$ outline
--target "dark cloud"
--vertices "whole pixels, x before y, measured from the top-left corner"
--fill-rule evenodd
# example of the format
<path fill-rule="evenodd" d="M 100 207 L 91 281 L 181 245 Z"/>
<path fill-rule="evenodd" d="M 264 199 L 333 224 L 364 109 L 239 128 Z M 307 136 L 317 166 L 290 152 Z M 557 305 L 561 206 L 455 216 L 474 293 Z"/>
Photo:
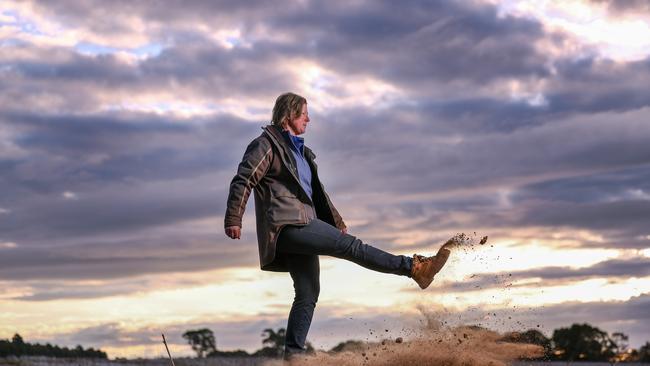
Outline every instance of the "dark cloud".
<path fill-rule="evenodd" d="M 591 2 L 598 4 L 605 4 L 607 8 L 615 14 L 620 14 L 622 13 L 627 15 L 642 14 L 650 12 L 650 4 L 645 0 L 626 0 L 622 1 L 610 0 L 588 0 Z"/>
<path fill-rule="evenodd" d="M 549 180 L 520 187 L 511 197 L 512 201 L 518 203 L 543 199 L 549 201 L 572 203 L 604 203 L 624 199 L 642 199 L 645 192 L 650 192 L 650 166 L 641 165 L 630 168 L 626 168 L 600 173 Z"/>
<path fill-rule="evenodd" d="M 598 231 L 610 231 L 619 232 L 628 229 L 632 234 L 629 238 L 647 233 L 647 218 L 650 213 L 650 200 L 639 200 L 631 201 L 627 200 L 607 203 L 582 204 L 560 203 L 553 203 L 529 206 L 528 210 L 518 222 L 523 225 L 537 225 L 553 227 L 583 228 Z M 646 248 L 648 244 L 647 240 L 639 242 L 634 241 L 617 243 L 619 247 L 629 247 Z"/>
<path fill-rule="evenodd" d="M 74 193 L 81 198 L 75 199 L 64 199 L 60 193 L 39 198 L 35 196 L 29 197 L 27 202 L 8 206 L 13 211 L 6 215 L 0 225 L 5 239 L 27 244 L 31 241 L 39 241 L 58 240 L 62 238 L 98 234 L 126 232 L 192 219 L 221 214 L 220 209 L 214 202 L 206 202 L 206 197 L 225 200 L 225 195 L 222 190 L 217 192 L 211 190 L 209 186 L 202 187 L 192 193 L 182 190 L 183 184 L 163 183 L 149 186 L 145 185 L 126 186 L 122 189 L 114 189 L 107 192 L 95 192 L 88 190 Z M 205 184 L 211 183 L 203 179 Z"/>
<path fill-rule="evenodd" d="M 312 59 L 345 75 L 370 75 L 403 87 L 413 94 L 429 99 L 432 91 L 440 88 L 459 89 L 454 83 L 462 83 L 461 95 L 467 95 L 467 90 L 493 80 L 543 81 L 548 85 L 543 92 L 548 103 L 548 108 L 533 107 L 523 102 L 504 102 L 507 96 L 454 98 L 443 103 L 423 99 L 442 115 L 455 119 L 473 120 L 483 128 L 505 130 L 556 119 L 564 114 L 581 111 L 628 110 L 648 105 L 650 99 L 645 85 L 648 78 L 647 60 L 621 66 L 616 62 L 598 61 L 593 57 L 554 59 L 536 47 L 536 42 L 544 39 L 561 44 L 567 36 L 545 33 L 541 24 L 534 21 L 499 16 L 492 6 L 471 7 L 452 2 L 406 3 L 376 2 L 357 7 L 345 7 L 329 2 L 289 7 L 283 12 L 263 6 L 244 9 L 231 3 L 193 4 L 173 10 L 157 8 L 145 3 L 127 7 L 117 3 L 93 6 L 66 4 L 76 10 L 65 13 L 81 22 L 87 22 L 106 11 L 118 14 L 127 10 L 130 15 L 137 14 L 150 22 L 175 20 L 182 23 L 190 19 L 207 21 L 206 17 L 229 13 L 229 19 L 237 19 L 243 38 L 250 37 L 251 47 L 236 47 L 228 51 L 216 45 L 204 34 L 196 30 L 193 37 L 174 44 L 160 54 L 136 66 L 122 65 L 125 71 L 119 71 L 113 56 L 99 57 L 76 56 L 70 64 L 54 66 L 46 63 L 39 67 L 20 64 L 18 69 L 35 69 L 35 75 L 64 75 L 74 80 L 79 75 L 89 75 L 113 85 L 122 83 L 132 88 L 169 87 L 179 82 L 195 90 L 221 97 L 232 93 L 261 96 L 292 88 L 295 82 L 278 67 L 291 58 Z M 278 35 L 281 40 L 253 38 L 255 19 Z M 187 34 L 187 29 L 172 23 L 166 25 L 171 33 Z M 38 4 L 56 14 L 59 5 Z M 325 86 L 326 90 L 338 94 L 336 86 Z M 636 80 L 622 84 L 620 80 Z"/>
<path fill-rule="evenodd" d="M 650 95 L 645 87 L 649 78 L 647 60 L 621 64 L 589 57 L 554 59 L 536 48 L 535 42 L 544 39 L 562 40 L 562 36 L 544 33 L 540 24 L 529 20 L 498 17 L 495 7 L 470 7 L 451 2 L 432 2 L 423 7 L 420 3 L 395 4 L 387 2 L 351 9 L 328 3 L 290 7 L 287 12 L 267 11 L 261 23 L 281 35 L 283 40 L 251 40 L 251 47 L 222 48 L 198 30 L 192 39 L 170 45 L 161 54 L 134 65 L 125 63 L 110 55 L 91 57 L 70 53 L 52 60 L 45 57 L 35 61 L 14 60 L 9 75 L 21 75 L 12 85 L 39 80 L 38 87 L 49 95 L 56 92 L 47 87 L 56 79 L 58 95 L 75 100 L 81 82 L 89 90 L 141 92 L 159 89 L 210 96 L 215 99 L 237 96 L 271 98 L 281 90 L 294 89 L 298 81 L 286 70 L 292 59 L 308 59 L 327 66 L 344 75 L 368 75 L 402 87 L 409 92 L 409 98 L 425 108 L 413 111 L 426 119 L 442 118 L 466 132 L 504 131 L 559 120 L 580 112 L 621 111 L 639 108 L 649 105 Z M 67 14 L 84 23 L 104 12 L 138 14 L 146 21 L 193 18 L 198 19 L 235 8 L 230 17 L 242 16 L 241 23 L 245 24 L 252 19 L 234 4 L 190 5 L 173 10 L 156 8 L 144 3 L 128 7 L 118 3 L 107 5 L 103 3 L 96 7 L 68 4 L 64 7 L 76 8 Z M 523 100 L 511 100 L 509 95 L 477 94 L 472 92 L 491 80 L 527 82 L 548 84 L 541 92 L 548 105 L 534 106 Z M 324 86 L 325 90 L 342 96 L 346 93 L 336 86 Z M 444 95 L 439 89 L 453 90 L 448 97 L 431 98 L 432 92 Z M 56 14 L 58 5 L 47 3 L 38 4 Z M 251 7 L 248 12 L 259 15 L 265 7 Z"/>
<path fill-rule="evenodd" d="M 191 25 L 201 22 L 208 24 L 238 24 L 233 19 L 239 20 L 251 17 L 250 22 L 257 21 L 266 14 L 271 14 L 279 11 L 277 6 L 264 1 L 252 1 L 247 4 L 231 0 L 222 0 L 207 2 L 196 0 L 189 1 L 173 0 L 162 5 L 158 2 L 149 0 L 135 3 L 124 0 L 110 2 L 92 1 L 80 2 L 69 0 L 55 2 L 41 1 L 31 2 L 39 11 L 44 13 L 50 18 L 72 26 L 77 26 L 102 34 L 127 34 L 134 31 L 134 24 L 130 22 L 134 17 L 145 19 L 154 24 L 159 23 L 167 25 L 174 29 L 186 25 Z M 300 1 L 286 1 L 285 6 L 295 9 L 300 7 Z M 105 14 L 112 14 L 108 18 Z"/>
<path fill-rule="evenodd" d="M 531 226 L 576 229 L 586 229 L 601 234 L 603 241 L 585 241 L 584 245 L 593 247 L 640 248 L 648 248 L 648 232 L 646 222 L 650 188 L 647 184 L 647 177 L 650 171 L 645 164 L 633 167 L 560 179 L 552 179 L 520 187 L 509 195 L 508 199 L 512 208 L 509 213 L 486 218 L 486 223 L 495 227 L 501 226 L 522 227 Z"/>
<path fill-rule="evenodd" d="M 19 132 L 13 142 L 20 148 L 34 155 L 34 159 L 24 158 L 3 160 L 8 167 L 14 166 L 15 170 L 6 170 L 2 172 L 6 180 L 21 179 L 18 174 L 28 174 L 23 167 L 38 163 L 41 167 L 56 166 L 64 170 L 53 175 L 44 175 L 40 177 L 51 190 L 60 191 L 63 187 L 90 181 L 122 181 L 128 177 L 140 180 L 156 180 L 182 176 L 188 177 L 221 169 L 238 154 L 229 153 L 230 134 L 252 136 L 260 132 L 259 125 L 250 124 L 231 116 L 217 116 L 209 120 L 196 118 L 193 124 L 183 123 L 170 117 L 163 117 L 147 114 L 124 115 L 107 113 L 103 115 L 41 114 L 18 114 L 0 116 Z"/>
<path fill-rule="evenodd" d="M 251 139 L 261 132 L 260 126 L 229 117 L 189 125 L 149 115 L 123 116 L 64 116 L 15 115 L 4 118 L 22 132 L 14 143 L 30 155 L 4 160 L 0 166 L 2 173 L 0 200 L 3 208 L 12 210 L 0 222 L 3 239 L 23 243 L 46 238 L 50 240 L 68 236 L 121 232 L 214 215 L 222 214 L 220 202 L 224 202 L 228 183 L 241 156 L 246 143 L 239 140 L 243 135 Z M 65 199 L 63 192 L 72 192 L 78 199 Z"/>
<path fill-rule="evenodd" d="M 544 35 L 539 23 L 513 18 L 499 19 L 495 8 L 487 6 L 468 7 L 455 2 L 433 1 L 425 4 L 418 2 L 395 2 L 383 1 L 343 8 L 327 3 L 316 3 L 299 11 L 275 14 L 267 21 L 274 27 L 297 36 L 297 41 L 303 44 L 307 53 L 321 62 L 345 74 L 356 73 L 374 75 L 402 86 L 431 85 L 431 80 L 446 81 L 456 79 L 483 82 L 503 77 L 542 76 L 549 74 L 544 62 L 546 57 L 534 49 L 534 42 Z"/>
<path fill-rule="evenodd" d="M 98 3 L 40 2 L 36 7 L 53 17 L 60 17 L 83 28 L 112 21 L 119 23 L 135 16 L 153 24 L 165 21 L 166 37 L 193 34 L 191 38 L 173 43 L 159 55 L 134 66 L 120 63 L 112 56 L 91 57 L 76 55 L 68 57 L 68 63 L 21 62 L 14 67 L 29 76 L 73 81 L 85 76 L 113 87 L 118 84 L 137 89 L 158 87 L 169 88 L 180 83 L 195 91 L 223 97 L 231 93 L 261 96 L 292 88 L 296 83 L 279 68 L 292 58 L 310 59 L 346 75 L 370 75 L 403 87 L 413 94 L 429 99 L 432 91 L 440 88 L 459 89 L 450 82 L 461 83 L 462 95 L 468 95 L 467 91 L 493 80 L 543 81 L 548 84 L 549 109 L 541 109 L 517 103 L 503 103 L 503 96 L 461 99 L 456 98 L 445 104 L 442 112 L 457 118 L 463 113 L 478 116 L 492 116 L 499 120 L 502 128 L 512 129 L 515 120 L 521 124 L 557 118 L 557 113 L 584 110 L 598 111 L 637 108 L 648 104 L 648 92 L 644 87 L 648 72 L 647 62 L 629 63 L 623 67 L 613 62 L 601 62 L 592 57 L 556 59 L 536 47 L 536 41 L 547 40 L 561 44 L 567 36 L 546 33 L 539 22 L 510 17 L 500 17 L 495 7 L 433 1 L 425 5 L 417 2 L 399 3 L 377 2 L 349 7 L 333 1 L 277 8 L 262 3 L 246 8 L 230 2 L 192 3 L 162 8 L 147 2 L 125 5 L 120 2 Z M 228 50 L 214 44 L 205 31 L 193 30 L 187 24 L 199 21 L 209 27 L 236 25 L 251 47 L 238 47 Z M 256 37 L 259 28 L 265 28 L 264 37 Z M 105 13 L 126 15 L 106 18 Z M 620 80 L 638 81 L 631 85 Z"/>
<path fill-rule="evenodd" d="M 441 124 L 444 132 L 446 121 L 433 118 L 419 121 L 399 121 L 397 113 L 389 112 L 378 116 L 367 111 L 362 111 L 354 114 L 337 115 L 333 122 L 327 122 L 327 126 L 314 124 L 313 143 L 316 153 L 327 151 L 319 160 L 330 159 L 329 155 L 346 156 L 349 164 L 355 167 L 355 175 L 340 175 L 351 188 L 375 192 L 397 191 L 410 193 L 435 191 L 442 189 L 481 187 L 531 179 L 544 181 L 544 177 L 581 175 L 596 171 L 614 170 L 626 166 L 644 166 L 650 157 L 645 138 L 647 130 L 641 121 L 648 112 L 640 111 L 624 115 L 609 115 L 587 116 L 565 120 L 561 123 L 504 134 L 499 133 L 436 135 L 436 129 Z M 356 184 L 358 177 L 389 177 L 390 181 L 375 179 L 364 182 L 363 186 Z"/>
<path fill-rule="evenodd" d="M 143 1 L 136 4 L 119 1 L 109 3 L 92 1 L 82 3 L 71 1 L 56 2 L 34 1 L 34 7 L 52 19 L 101 34 L 126 35 L 137 32 L 133 17 L 142 19 L 150 23 L 150 35 L 153 40 L 170 42 L 193 31 L 190 25 L 202 24 L 211 29 L 239 27 L 245 37 L 277 35 L 282 39 L 275 47 L 290 44 L 292 48 L 322 58 L 336 59 L 335 55 L 355 49 L 362 55 L 374 56 L 369 61 L 378 61 L 379 47 L 400 47 L 394 51 L 421 52 L 423 63 L 399 57 L 405 52 L 395 52 L 392 56 L 407 63 L 397 69 L 401 75 L 418 64 L 418 74 L 427 70 L 443 75 L 452 68 L 460 72 L 459 60 L 473 62 L 477 57 L 443 57 L 444 52 L 436 52 L 441 56 L 432 58 L 432 51 L 445 51 L 451 55 L 460 52 L 474 53 L 482 58 L 486 68 L 488 63 L 509 74 L 523 72 L 544 72 L 543 62 L 535 61 L 533 56 L 543 56 L 534 51 L 530 41 L 543 36 L 542 27 L 536 22 L 512 18 L 500 19 L 494 7 L 486 5 L 469 6 L 454 2 L 432 1 L 425 4 L 418 2 L 405 2 L 398 5 L 388 1 L 351 4 L 342 1 L 318 2 L 287 1 L 281 7 L 258 1 L 244 6 L 234 1 L 216 1 L 208 3 L 199 1 L 171 2 L 162 7 L 154 2 Z M 494 73 L 480 72 L 483 78 L 492 78 Z M 502 57 L 509 54 L 517 54 L 519 58 Z M 522 66 L 527 55 L 530 66 Z M 430 66 L 446 67 L 421 67 L 433 60 Z M 164 23 L 164 30 L 156 27 Z M 258 34 L 262 28 L 266 34 Z M 378 66 L 388 66 L 388 62 Z"/>
<path fill-rule="evenodd" d="M 124 346 L 133 345 L 154 344 L 153 334 L 144 334 L 131 332 L 126 335 L 119 323 L 106 323 L 95 326 L 85 328 L 78 331 L 73 334 L 66 337 L 71 344 L 90 344 L 97 345 L 99 349 L 103 345 Z"/>
<path fill-rule="evenodd" d="M 85 286 L 77 284 L 71 285 L 63 285 L 49 284 L 48 286 L 30 285 L 32 293 L 28 295 L 24 295 L 12 298 L 12 300 L 25 301 L 43 301 L 67 299 L 89 299 L 113 296 L 121 296 L 135 293 L 144 289 L 144 284 L 134 282 L 135 286 L 128 286 L 128 284 L 123 284 L 119 286 Z"/>
<path fill-rule="evenodd" d="M 453 291 L 474 291 L 495 288 L 528 287 L 529 283 L 516 284 L 520 281 L 538 278 L 542 281 L 537 286 L 541 287 L 546 286 L 567 284 L 568 283 L 596 278 L 602 278 L 613 281 L 632 278 L 642 278 L 650 276 L 650 259 L 646 257 L 640 257 L 631 259 L 616 259 L 604 261 L 588 267 L 581 268 L 559 267 L 544 267 L 525 270 L 500 273 L 475 274 L 468 278 L 445 285 L 436 286 L 433 290 L 438 292 Z"/>
<path fill-rule="evenodd" d="M 69 51 L 65 60 L 58 61 L 53 59 L 30 60 L 32 61 L 21 60 L 13 64 L 11 70 L 15 74 L 27 79 L 45 81 L 53 81 L 62 80 L 68 82 L 88 81 L 93 82 L 100 82 L 109 87 L 126 83 L 131 81 L 135 81 L 138 77 L 135 69 L 121 62 L 114 55 L 98 55 L 93 57 L 82 55 Z M 31 50 L 35 53 L 39 53 L 44 50 L 36 50 L 24 45 L 17 47 L 16 52 L 21 49 Z M 63 50 L 58 50 L 59 53 L 67 53 Z"/>
<path fill-rule="evenodd" d="M 93 81 L 102 81 L 103 86 L 137 89 L 191 84 L 193 90 L 222 96 L 239 92 L 248 96 L 289 89 L 296 83 L 280 69 L 286 68 L 287 59 L 310 59 L 346 75 L 371 75 L 408 88 L 431 88 L 452 80 L 463 80 L 479 83 L 501 78 L 549 76 L 548 56 L 536 50 L 534 43 L 545 36 L 540 23 L 515 18 L 499 19 L 496 9 L 489 6 L 471 7 L 452 2 L 435 2 L 426 5 L 416 2 L 395 4 L 391 2 L 376 2 L 351 7 L 334 2 L 314 3 L 304 6 L 271 7 L 267 5 L 244 7 L 230 3 L 193 3 L 161 8 L 146 2 L 126 5 L 118 3 L 61 3 L 41 2 L 35 7 L 53 18 L 64 20 L 67 24 L 91 30 L 113 20 L 118 33 L 135 15 L 152 25 L 164 22 L 165 34 L 156 34 L 156 27 L 152 26 L 152 42 L 158 41 L 168 45 L 162 53 L 135 66 L 123 63 L 110 55 L 95 57 L 70 55 L 65 63 L 42 61 L 20 62 L 13 71 L 28 78 L 64 80 L 68 83 L 89 78 Z M 215 31 L 234 26 L 240 29 L 244 43 L 251 43 L 253 47 L 236 47 L 228 51 L 215 44 L 206 33 L 189 26 L 199 21 Z M 132 32 L 136 34 L 136 24 L 132 24 Z M 105 13 L 116 14 L 107 19 Z"/>
<path fill-rule="evenodd" d="M 610 260 L 598 263 L 589 267 L 578 269 L 559 267 L 540 268 L 514 273 L 513 275 L 517 277 L 527 276 L 530 277 L 539 277 L 545 280 L 560 280 L 590 278 L 597 277 L 601 278 L 614 277 L 635 277 L 640 278 L 650 276 L 650 258 L 644 257 L 626 260 Z"/>
<path fill-rule="evenodd" d="M 37 279 L 83 280 L 88 279 L 118 279 L 147 274 L 200 271 L 237 266 L 257 266 L 257 247 L 255 242 L 248 241 L 235 247 L 227 239 L 222 237 L 220 229 L 215 229 L 215 234 L 193 234 L 187 237 L 180 234 L 180 228 L 176 234 L 155 236 L 155 230 L 149 230 L 148 235 L 121 241 L 89 242 L 73 245 L 42 244 L 40 248 L 36 247 L 18 247 L 0 249 L 0 280 L 29 281 Z M 106 296 L 115 294 L 110 286 L 102 290 L 79 287 L 75 289 L 46 285 L 35 288 L 36 292 L 25 300 L 41 300 L 51 298 L 82 298 Z M 121 289 L 126 293 L 134 290 L 131 285 Z"/>
<path fill-rule="evenodd" d="M 650 105 L 650 93 L 642 87 L 650 80 L 650 59 L 646 58 L 641 60 L 622 63 L 616 61 L 594 57 L 586 57 L 584 58 L 568 58 L 554 61 L 554 66 L 558 76 L 548 79 L 549 85 L 546 92 L 549 106 L 555 117 L 574 112 L 589 113 L 594 113 L 610 111 L 615 112 L 620 112 L 642 108 Z"/>
<path fill-rule="evenodd" d="M 227 50 L 198 34 L 192 41 L 165 49 L 158 55 L 135 64 L 123 61 L 117 56 L 109 54 L 91 55 L 80 54 L 71 49 L 50 47 L 46 48 L 30 44 L 22 44 L 10 47 L 14 54 L 23 56 L 13 56 L 4 62 L 3 79 L 0 83 L 0 89 L 9 92 L 0 98 L 5 110 L 17 110 L 17 114 L 24 111 L 17 106 L 25 103 L 38 104 L 49 103 L 48 108 L 61 110 L 65 113 L 78 113 L 82 111 L 96 112 L 97 108 L 108 101 L 121 102 L 130 95 L 165 92 L 189 98 L 198 97 L 212 101 L 212 106 L 219 106 L 221 100 L 228 98 L 271 98 L 281 90 L 293 89 L 296 82 L 295 77 L 282 67 L 283 60 L 274 50 L 238 48 Z"/>

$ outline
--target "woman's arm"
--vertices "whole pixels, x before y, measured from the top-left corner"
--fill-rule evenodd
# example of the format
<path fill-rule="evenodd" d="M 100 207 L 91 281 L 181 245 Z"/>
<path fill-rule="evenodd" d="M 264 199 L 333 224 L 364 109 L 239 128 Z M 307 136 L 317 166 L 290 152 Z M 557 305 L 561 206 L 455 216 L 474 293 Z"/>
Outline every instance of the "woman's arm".
<path fill-rule="evenodd" d="M 230 185 L 226 211 L 224 222 L 224 227 L 228 236 L 234 239 L 240 237 L 240 232 L 242 224 L 242 219 L 250 193 L 265 175 L 269 168 L 271 163 L 273 154 L 271 144 L 266 137 L 260 136 L 254 140 L 248 145 L 241 162 L 238 167 L 237 173 L 232 180 Z"/>

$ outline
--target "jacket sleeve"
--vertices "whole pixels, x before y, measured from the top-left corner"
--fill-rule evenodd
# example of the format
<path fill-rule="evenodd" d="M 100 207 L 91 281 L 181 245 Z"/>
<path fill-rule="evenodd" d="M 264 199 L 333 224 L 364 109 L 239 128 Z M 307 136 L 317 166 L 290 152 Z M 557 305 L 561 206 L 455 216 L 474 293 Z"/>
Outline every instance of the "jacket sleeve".
<path fill-rule="evenodd" d="M 268 170 L 273 156 L 271 143 L 265 138 L 261 136 L 254 140 L 248 145 L 241 162 L 238 167 L 237 173 L 232 180 L 230 185 L 226 211 L 224 222 L 224 227 L 235 226 L 242 227 L 242 219 L 246 206 L 246 204 L 251 192 L 264 176 Z"/>

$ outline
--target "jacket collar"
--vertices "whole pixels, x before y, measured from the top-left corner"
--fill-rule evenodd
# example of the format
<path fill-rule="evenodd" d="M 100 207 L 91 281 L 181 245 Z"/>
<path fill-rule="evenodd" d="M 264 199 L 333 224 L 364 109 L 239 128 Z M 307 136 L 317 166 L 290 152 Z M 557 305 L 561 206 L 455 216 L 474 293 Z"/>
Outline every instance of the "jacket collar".
<path fill-rule="evenodd" d="M 282 133 L 282 129 L 276 125 L 270 124 L 261 128 L 273 137 L 273 139 L 284 151 L 288 153 L 289 151 L 289 146 L 288 146 Z"/>
<path fill-rule="evenodd" d="M 292 161 L 294 160 L 290 148 L 287 143 L 282 133 L 282 129 L 278 126 L 270 124 L 261 128 L 273 137 L 276 144 L 280 145 L 279 147 L 283 149 L 284 153 L 287 154 Z M 304 148 L 305 156 L 308 160 L 313 161 L 316 157 L 312 150 L 305 145 Z"/>
<path fill-rule="evenodd" d="M 293 156 L 287 143 L 281 133 L 281 130 L 277 127 L 273 125 L 267 125 L 262 128 L 267 135 L 271 141 L 278 149 L 280 153 L 280 157 L 283 163 L 288 169 L 297 181 L 299 182 L 298 173 L 294 156 Z"/>

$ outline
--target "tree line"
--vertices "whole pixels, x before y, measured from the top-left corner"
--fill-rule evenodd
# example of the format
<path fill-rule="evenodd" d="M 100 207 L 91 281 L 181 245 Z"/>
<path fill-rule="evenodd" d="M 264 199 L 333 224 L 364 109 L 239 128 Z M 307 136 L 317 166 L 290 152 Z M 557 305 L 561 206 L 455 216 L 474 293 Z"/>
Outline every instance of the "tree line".
<path fill-rule="evenodd" d="M 0 340 L 0 357 L 15 356 L 41 356 L 54 357 L 77 358 L 90 358 L 107 359 L 107 354 L 100 350 L 96 350 L 92 348 L 84 349 L 80 344 L 73 348 L 61 347 L 54 345 L 48 343 L 44 345 L 36 343 L 34 344 L 25 342 L 19 334 L 15 334 L 11 340 Z"/>
<path fill-rule="evenodd" d="M 536 344 L 544 349 L 543 355 L 537 360 L 560 361 L 623 362 L 650 362 L 650 341 L 636 349 L 630 348 L 628 343 L 629 337 L 620 331 L 610 334 L 598 328 L 585 323 L 581 324 L 576 323 L 568 327 L 555 329 L 550 339 L 537 329 L 531 329 L 524 332 L 512 332 L 504 335 L 501 341 Z M 283 351 L 286 332 L 284 328 L 276 330 L 269 328 L 262 330 L 262 347 L 251 354 L 243 350 L 228 351 L 218 350 L 215 335 L 209 328 L 189 330 L 182 335 L 199 357 L 280 357 Z M 74 348 L 61 347 L 47 343 L 46 345 L 26 343 L 19 334 L 15 334 L 11 340 L 0 340 L 0 357 L 15 356 L 39 356 L 77 358 L 91 358 L 108 359 L 105 352 L 91 348 L 85 349 L 79 345 Z M 338 352 L 351 346 L 359 346 L 363 342 L 349 339 L 332 348 L 328 352 Z M 307 351 L 314 351 L 314 347 L 307 341 Z"/>
<path fill-rule="evenodd" d="M 535 344 L 541 346 L 544 350 L 543 355 L 535 360 L 554 361 L 626 362 L 650 362 L 650 341 L 646 343 L 638 349 L 630 348 L 628 342 L 629 337 L 624 333 L 616 332 L 611 335 L 604 331 L 585 323 L 581 324 L 576 323 L 568 327 L 555 329 L 551 337 L 547 337 L 537 329 L 531 329 L 524 332 L 512 332 L 504 335 L 501 341 L 510 342 Z M 223 357 L 280 357 L 283 351 L 285 334 L 285 329 L 281 328 L 276 331 L 270 328 L 265 329 L 262 333 L 262 348 L 252 353 L 243 350 L 229 351 L 218 350 L 215 335 L 210 329 L 205 328 L 196 330 L 189 330 L 184 333 L 183 337 L 197 354 L 198 358 L 219 356 Z M 363 342 L 355 340 L 347 340 L 332 348 L 328 352 L 338 352 L 351 346 L 359 346 Z M 308 351 L 314 351 L 313 347 L 308 341 L 307 345 Z"/>
<path fill-rule="evenodd" d="M 650 342 L 647 342 L 637 350 L 629 347 L 628 341 L 629 337 L 624 333 L 616 332 L 611 335 L 600 329 L 585 323 L 581 324 L 575 323 L 569 327 L 565 327 L 554 330 L 552 335 L 549 339 L 542 333 L 534 328 L 522 333 L 514 332 L 507 334 L 503 337 L 503 341 L 517 342 L 535 344 L 543 347 L 544 355 L 537 359 L 555 361 L 580 361 L 603 362 L 650 362 Z"/>

